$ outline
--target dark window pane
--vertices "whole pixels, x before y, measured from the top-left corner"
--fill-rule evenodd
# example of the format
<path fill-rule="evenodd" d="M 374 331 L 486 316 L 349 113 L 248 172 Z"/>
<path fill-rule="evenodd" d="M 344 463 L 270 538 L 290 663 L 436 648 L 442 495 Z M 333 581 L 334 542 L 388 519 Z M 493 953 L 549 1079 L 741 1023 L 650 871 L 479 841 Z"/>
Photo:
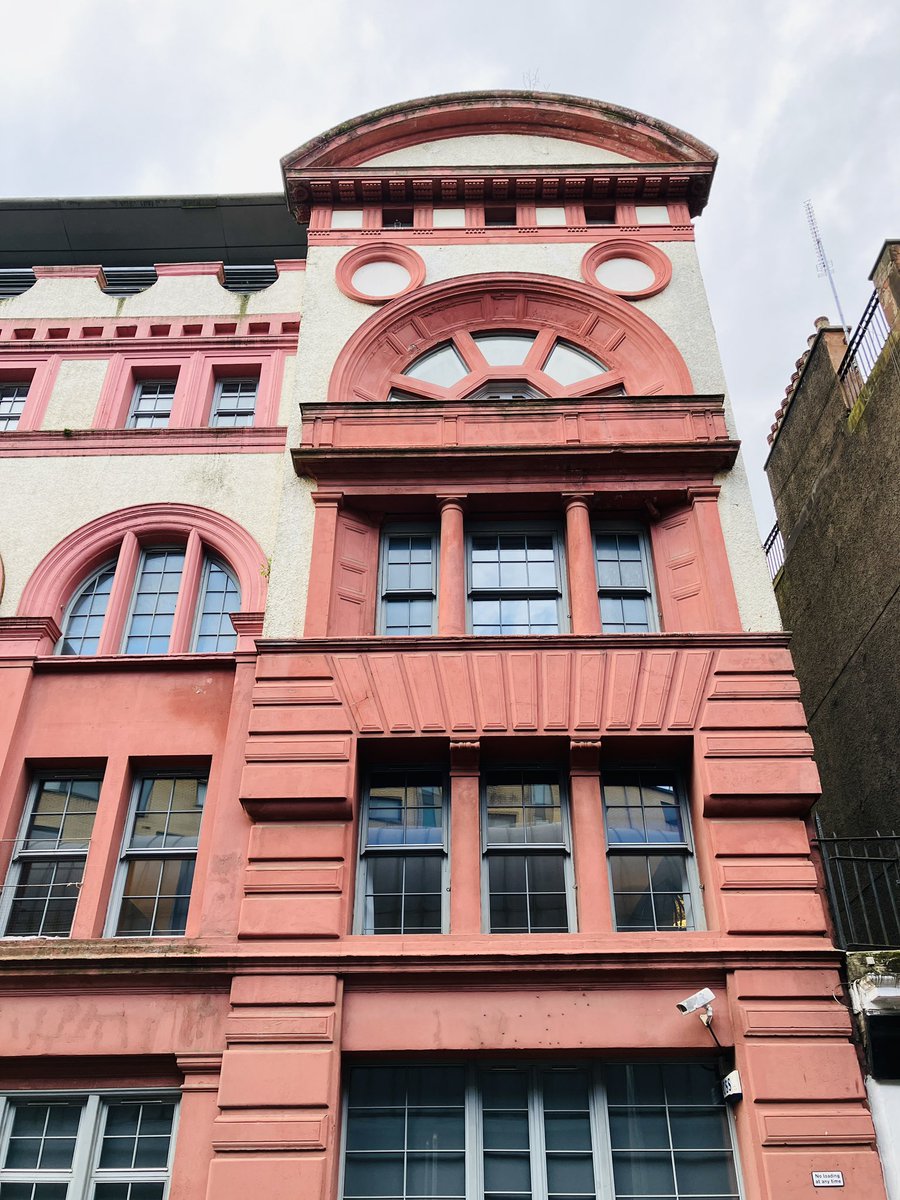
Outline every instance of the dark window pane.
<path fill-rule="evenodd" d="M 615 1184 L 618 1194 L 642 1196 L 657 1194 L 674 1194 L 675 1190 L 671 1159 L 669 1154 L 645 1153 L 639 1154 L 613 1151 L 613 1167 Z"/>
<path fill-rule="evenodd" d="M 487 1070 L 481 1073 L 481 1083 L 482 1105 L 485 1110 L 497 1109 L 504 1110 L 527 1109 L 528 1097 L 528 1073 L 524 1070 L 512 1068 L 508 1069 L 499 1068 Z"/>
<path fill-rule="evenodd" d="M 529 898 L 530 927 L 532 932 L 568 932 L 568 926 L 566 900 L 565 895 L 555 896 L 547 894 L 538 894 Z"/>
<path fill-rule="evenodd" d="M 489 1151 L 484 1154 L 484 1184 L 485 1192 L 498 1193 L 523 1192 L 530 1195 L 531 1182 L 530 1161 L 527 1155 Z"/>
<path fill-rule="evenodd" d="M 350 1078 L 349 1101 L 351 1107 L 379 1107 L 403 1105 L 405 1103 L 407 1072 L 403 1068 L 381 1067 L 354 1067 L 351 1071 Z"/>
<path fill-rule="evenodd" d="M 404 1134 L 405 1126 L 403 1113 L 395 1110 L 378 1110 L 370 1112 L 357 1111 L 351 1112 L 347 1132 L 347 1150 L 379 1150 L 402 1149 L 404 1142 Z"/>
<path fill-rule="evenodd" d="M 486 1149 L 527 1149 L 529 1145 L 529 1129 L 527 1112 L 505 1112 L 501 1111 L 491 1112 L 485 1111 L 483 1118 L 483 1141 Z"/>
<path fill-rule="evenodd" d="M 613 1149 L 652 1150 L 664 1150 L 669 1148 L 669 1135 L 665 1107 L 656 1108 L 626 1109 L 611 1106 L 609 1113 L 610 1141 Z"/>
<path fill-rule="evenodd" d="M 409 1150 L 463 1150 L 465 1146 L 465 1126 L 463 1109 L 430 1109 L 410 1110 L 408 1120 L 407 1138 Z"/>
<path fill-rule="evenodd" d="M 446 1067 L 430 1065 L 425 1067 L 408 1069 L 408 1093 L 409 1103 L 414 1106 L 427 1106 L 438 1107 L 463 1105 L 465 1094 L 465 1072 L 463 1068 L 455 1066 Z"/>
<path fill-rule="evenodd" d="M 465 1200 L 465 1162 L 463 1154 L 432 1154 L 410 1153 L 407 1158 L 407 1196 L 412 1197 L 458 1198 Z"/>
<path fill-rule="evenodd" d="M 566 1115 L 555 1113 L 549 1114 L 545 1113 L 545 1142 L 548 1150 L 590 1150 L 592 1145 L 589 1116 L 585 1115 Z"/>
<path fill-rule="evenodd" d="M 589 1077 L 587 1072 L 581 1069 L 557 1068 L 542 1072 L 541 1079 L 545 1111 L 551 1112 L 580 1110 L 587 1111 L 589 1106 Z"/>
<path fill-rule="evenodd" d="M 594 1171 L 592 1155 L 588 1154 L 559 1156 L 548 1153 L 547 1160 L 547 1169 L 548 1189 L 551 1195 L 559 1195 L 576 1193 L 583 1196 L 594 1196 Z"/>
<path fill-rule="evenodd" d="M 694 1194 L 702 1192 L 733 1194 L 737 1194 L 737 1182 L 731 1153 L 678 1152 L 675 1155 L 675 1169 L 678 1186 L 683 1194 Z"/>
<path fill-rule="evenodd" d="M 356 1197 L 394 1197 L 403 1195 L 404 1164 L 402 1155 L 384 1154 L 372 1155 L 355 1153 L 347 1153 L 345 1168 L 344 1194 L 347 1200 Z"/>
<path fill-rule="evenodd" d="M 730 1144 L 730 1136 L 725 1108 L 693 1108 L 671 1108 L 669 1116 L 673 1146 L 677 1149 L 727 1149 Z"/>
<path fill-rule="evenodd" d="M 604 1073 L 609 1103 L 617 1105 L 664 1105 L 666 1096 L 663 1084 L 662 1068 L 656 1064 L 628 1064 L 626 1065 L 610 1065 L 605 1068 Z"/>

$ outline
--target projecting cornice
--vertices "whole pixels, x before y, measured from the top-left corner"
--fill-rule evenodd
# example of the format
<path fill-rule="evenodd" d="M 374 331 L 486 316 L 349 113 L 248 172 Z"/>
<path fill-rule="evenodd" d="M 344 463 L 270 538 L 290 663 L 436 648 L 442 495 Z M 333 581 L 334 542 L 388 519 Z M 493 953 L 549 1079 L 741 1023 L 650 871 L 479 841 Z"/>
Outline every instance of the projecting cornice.
<path fill-rule="evenodd" d="M 701 212 L 706 202 L 716 161 L 716 151 L 683 131 L 642 113 L 587 98 L 559 94 L 516 91 L 485 91 L 433 96 L 370 112 L 326 131 L 283 158 L 282 165 L 290 207 L 299 220 L 305 221 L 313 204 L 340 204 L 491 202 L 628 201 L 687 203 L 692 216 Z M 571 165 L 478 167 L 461 165 L 406 168 L 394 165 L 404 149 L 458 138 L 500 134 L 539 137 L 597 147 L 596 161 Z M 376 162 L 391 155 L 392 164 Z"/>
<path fill-rule="evenodd" d="M 399 169 L 395 167 L 323 168 L 312 170 L 285 168 L 285 180 L 289 205 L 297 220 L 306 223 L 314 205 L 375 205 L 384 203 L 431 204 L 463 203 L 558 203 L 562 201 L 670 203 L 685 202 L 692 217 L 700 214 L 708 201 L 715 161 L 675 165 L 618 163 L 601 167 L 491 168 L 464 167 Z"/>

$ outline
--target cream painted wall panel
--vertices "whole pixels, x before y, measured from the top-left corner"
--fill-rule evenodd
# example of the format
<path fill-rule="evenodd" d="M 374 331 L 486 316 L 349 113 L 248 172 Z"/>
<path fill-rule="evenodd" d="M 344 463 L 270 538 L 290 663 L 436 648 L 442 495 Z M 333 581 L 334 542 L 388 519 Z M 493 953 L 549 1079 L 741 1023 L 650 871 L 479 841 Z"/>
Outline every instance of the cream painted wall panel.
<path fill-rule="evenodd" d="M 552 165 L 632 162 L 636 160 L 602 147 L 556 137 L 519 134 L 482 134 L 440 139 L 385 153 L 366 161 L 366 165 L 404 166 L 409 167 L 432 166 L 479 166 L 496 167 L 510 165 Z"/>
<path fill-rule="evenodd" d="M 310 496 L 316 485 L 309 479 L 297 479 L 289 453 L 285 458 L 282 500 L 270 572 L 264 633 L 265 637 L 294 638 L 302 636 L 305 619 L 315 509 Z"/>
<path fill-rule="evenodd" d="M 78 358 L 61 361 L 42 425 L 44 430 L 87 429 L 92 427 L 103 383 L 109 364 L 109 359 Z"/>
<path fill-rule="evenodd" d="M 0 552 L 7 575 L 6 588 L 0 604 L 0 616 L 15 616 L 23 588 L 40 560 L 62 539 L 96 517 L 132 505 L 169 502 L 200 505 L 226 515 L 244 527 L 259 543 L 264 558 L 272 554 L 285 464 L 281 454 L 86 456 L 8 459 L 3 463 L 4 502 L 0 509 Z M 65 471 L 65 492 L 61 497 L 60 480 Z"/>
<path fill-rule="evenodd" d="M 31 288 L 19 295 L 5 300 L 0 300 L 0 320 L 14 319 L 93 318 L 119 316 L 122 301 L 103 292 L 93 278 L 39 278 Z"/>
<path fill-rule="evenodd" d="M 667 242 L 658 245 L 673 261 L 673 280 L 664 292 L 647 300 L 627 302 L 647 313 L 672 338 L 684 357 L 698 392 L 720 392 L 725 389 L 720 360 L 693 243 Z M 350 299 L 337 289 L 333 276 L 338 260 L 349 250 L 341 247 L 312 247 L 308 262 L 308 304 L 298 346 L 298 369 L 304 381 L 305 399 L 324 399 L 331 370 L 343 345 L 356 329 L 373 315 L 373 307 Z M 426 284 L 470 274 L 514 272 L 549 275 L 582 282 L 580 263 L 592 243 L 531 243 L 523 244 L 484 243 L 479 245 L 416 245 L 426 264 Z"/>
<path fill-rule="evenodd" d="M 302 303 L 304 271 L 283 271 L 271 286 L 258 292 L 246 294 L 227 291 L 213 275 L 165 276 L 144 291 L 129 297 L 114 297 L 106 294 L 91 279 L 42 278 L 21 295 L 0 301 L 0 321 L 22 319 L 137 317 L 239 316 L 254 314 L 298 314 Z"/>
<path fill-rule="evenodd" d="M 718 509 L 743 629 L 752 632 L 768 632 L 782 629 L 782 624 L 760 539 L 744 461 L 740 453 L 731 471 L 720 473 L 714 481 L 722 487 L 718 500 Z"/>
<path fill-rule="evenodd" d="M 277 425 L 287 425 L 297 405 L 297 399 L 295 394 L 296 386 L 296 359 L 295 355 L 285 356 L 281 395 L 279 401 L 277 416 Z"/>

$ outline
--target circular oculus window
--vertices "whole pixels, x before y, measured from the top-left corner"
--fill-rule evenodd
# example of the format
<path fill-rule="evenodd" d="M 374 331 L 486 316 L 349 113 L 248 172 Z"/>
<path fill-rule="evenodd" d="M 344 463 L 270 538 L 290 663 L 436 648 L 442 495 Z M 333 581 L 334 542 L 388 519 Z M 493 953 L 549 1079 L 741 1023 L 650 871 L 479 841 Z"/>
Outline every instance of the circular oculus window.
<path fill-rule="evenodd" d="M 671 280 L 672 272 L 671 259 L 655 246 L 638 240 L 616 239 L 593 247 L 584 255 L 581 267 L 584 281 L 603 290 L 626 299 L 638 299 L 655 295 L 664 289 Z"/>
<path fill-rule="evenodd" d="M 420 255 L 406 246 L 381 244 L 354 248 L 339 260 L 336 270 L 336 281 L 341 291 L 350 298 L 365 303 L 379 305 L 403 295 L 421 286 L 425 278 L 425 265 Z"/>

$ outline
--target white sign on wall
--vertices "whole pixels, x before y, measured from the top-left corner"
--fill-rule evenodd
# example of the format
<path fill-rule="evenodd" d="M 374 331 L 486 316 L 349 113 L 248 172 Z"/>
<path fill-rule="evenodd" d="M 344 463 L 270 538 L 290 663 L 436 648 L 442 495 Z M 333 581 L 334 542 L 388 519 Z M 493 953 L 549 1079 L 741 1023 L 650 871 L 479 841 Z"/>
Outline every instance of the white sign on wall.
<path fill-rule="evenodd" d="M 821 1171 L 823 1172 L 812 1171 L 812 1182 L 815 1187 L 844 1187 L 844 1178 L 842 1172 L 838 1171 Z"/>

